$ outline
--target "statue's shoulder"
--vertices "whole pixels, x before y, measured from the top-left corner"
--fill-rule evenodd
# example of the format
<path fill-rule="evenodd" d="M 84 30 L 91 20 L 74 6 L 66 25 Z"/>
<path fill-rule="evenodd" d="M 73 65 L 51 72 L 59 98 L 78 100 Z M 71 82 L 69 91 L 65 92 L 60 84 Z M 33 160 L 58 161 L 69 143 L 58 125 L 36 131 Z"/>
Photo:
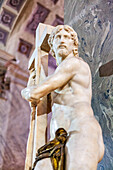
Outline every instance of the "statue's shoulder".
<path fill-rule="evenodd" d="M 88 67 L 89 67 L 89 64 L 80 57 L 78 56 L 75 58 L 80 61 L 80 62 L 84 64 Z"/>
<path fill-rule="evenodd" d="M 77 56 L 75 56 L 76 60 L 82 61 L 82 62 L 87 64 L 81 57 Z"/>
<path fill-rule="evenodd" d="M 79 56 L 75 57 L 76 61 L 76 62 L 79 66 L 78 65 L 78 69 L 82 70 L 82 69 L 87 71 L 88 74 L 88 71 L 90 75 L 91 74 L 91 70 L 89 64 L 80 57 Z M 73 60 L 73 65 L 74 63 L 74 58 Z"/>
<path fill-rule="evenodd" d="M 79 59 L 74 56 L 70 56 L 70 57 L 65 59 L 63 64 L 68 64 L 66 65 L 74 66 L 75 64 L 79 65 L 80 61 L 80 59 Z"/>
<path fill-rule="evenodd" d="M 66 62 L 69 64 L 70 62 L 71 64 L 72 65 L 76 65 L 74 64 L 81 65 L 82 63 L 86 64 L 85 63 L 87 64 L 83 59 L 78 56 L 73 56 L 75 55 L 71 56 L 72 57 L 68 58 Z"/>

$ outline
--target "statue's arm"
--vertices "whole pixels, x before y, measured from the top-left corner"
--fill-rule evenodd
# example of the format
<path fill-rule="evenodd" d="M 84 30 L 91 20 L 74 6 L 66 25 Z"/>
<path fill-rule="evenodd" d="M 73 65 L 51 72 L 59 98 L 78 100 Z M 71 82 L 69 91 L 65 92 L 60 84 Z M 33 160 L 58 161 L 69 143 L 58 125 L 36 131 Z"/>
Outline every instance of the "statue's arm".
<path fill-rule="evenodd" d="M 59 65 L 54 74 L 47 78 L 44 83 L 43 83 L 39 86 L 34 88 L 34 90 L 32 87 L 26 88 L 26 90 L 29 94 L 30 95 L 25 98 L 24 96 L 24 98 L 30 101 L 37 100 L 38 100 L 42 97 L 53 91 L 58 88 L 65 86 L 72 78 L 76 73 L 76 71 L 78 66 L 75 61 L 73 64 L 73 61 L 69 60 L 71 61 L 64 62 Z"/>

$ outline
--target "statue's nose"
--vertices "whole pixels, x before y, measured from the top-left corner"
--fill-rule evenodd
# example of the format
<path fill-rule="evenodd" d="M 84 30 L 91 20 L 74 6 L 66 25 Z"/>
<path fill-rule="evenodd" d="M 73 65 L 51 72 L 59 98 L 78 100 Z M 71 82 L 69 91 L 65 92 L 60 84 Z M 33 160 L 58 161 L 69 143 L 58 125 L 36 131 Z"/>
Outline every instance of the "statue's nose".
<path fill-rule="evenodd" d="M 64 42 L 64 37 L 62 35 L 60 41 L 63 42 Z"/>

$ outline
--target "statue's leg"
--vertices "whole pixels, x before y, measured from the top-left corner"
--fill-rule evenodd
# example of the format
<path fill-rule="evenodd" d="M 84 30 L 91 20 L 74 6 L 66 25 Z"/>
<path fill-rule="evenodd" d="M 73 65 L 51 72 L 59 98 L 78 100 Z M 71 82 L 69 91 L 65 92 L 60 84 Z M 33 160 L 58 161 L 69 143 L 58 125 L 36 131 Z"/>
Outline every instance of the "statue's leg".
<path fill-rule="evenodd" d="M 72 134 L 69 138 L 69 139 L 66 144 L 66 170 L 97 170 L 98 158 L 98 151 L 99 149 L 98 144 L 95 139 L 95 137 L 93 139 L 93 135 L 94 133 L 94 137 L 95 136 L 94 132 L 92 135 L 87 134 L 87 132 L 86 130 L 86 134 L 82 133 L 78 133 Z"/>

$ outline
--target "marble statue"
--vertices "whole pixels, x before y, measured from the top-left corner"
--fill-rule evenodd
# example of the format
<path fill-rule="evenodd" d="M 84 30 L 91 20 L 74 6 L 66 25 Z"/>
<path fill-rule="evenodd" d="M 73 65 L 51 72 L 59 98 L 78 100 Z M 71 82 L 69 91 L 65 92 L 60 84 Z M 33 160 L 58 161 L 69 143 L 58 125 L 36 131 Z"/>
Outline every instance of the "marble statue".
<path fill-rule="evenodd" d="M 91 107 L 92 89 L 92 85 L 91 74 L 90 69 L 88 65 L 83 59 L 79 57 L 78 52 L 78 40 L 76 32 L 68 25 L 61 25 L 56 27 L 51 34 L 48 41 L 50 46 L 52 55 L 56 58 L 56 61 L 58 66 L 56 70 L 53 75 L 49 76 L 42 84 L 38 86 L 34 86 L 25 88 L 22 92 L 22 96 L 27 100 L 31 102 L 40 102 L 41 98 L 49 93 L 52 93 L 52 116 L 50 128 L 51 139 L 54 139 L 56 130 L 59 128 L 64 128 L 68 132 L 69 136 L 68 140 L 67 140 L 65 149 L 66 153 L 66 170 L 96 170 L 98 162 L 102 160 L 104 153 L 104 147 L 102 133 L 101 128 L 94 116 L 93 111 Z"/>

